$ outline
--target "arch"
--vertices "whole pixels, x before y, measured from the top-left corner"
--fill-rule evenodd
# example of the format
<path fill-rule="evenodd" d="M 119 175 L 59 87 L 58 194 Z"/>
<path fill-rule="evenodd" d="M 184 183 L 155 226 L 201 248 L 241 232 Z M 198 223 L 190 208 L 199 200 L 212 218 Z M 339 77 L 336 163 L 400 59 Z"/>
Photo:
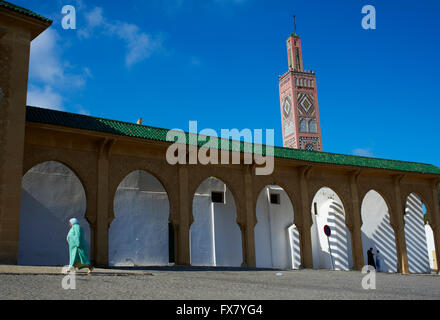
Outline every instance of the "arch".
<path fill-rule="evenodd" d="M 190 252 L 192 265 L 216 266 L 233 266 L 237 267 L 242 265 L 243 260 L 242 239 L 241 230 L 237 222 L 237 210 L 234 197 L 228 186 L 221 180 L 215 177 L 209 177 L 201 183 L 194 193 L 192 204 L 192 210 L 194 221 L 191 225 L 190 230 Z M 224 197 L 224 203 L 213 203 L 211 196 L 213 191 L 222 193 Z"/>
<path fill-rule="evenodd" d="M 109 230 L 109 265 L 114 266 L 137 266 L 168 265 L 169 261 L 169 201 L 168 194 L 162 183 L 152 174 L 143 170 L 135 170 L 127 175 L 120 183 L 115 193 L 113 201 L 114 205 L 114 219 L 111 224 Z"/>
<path fill-rule="evenodd" d="M 237 184 L 238 179 L 234 179 L 234 176 L 231 174 L 227 175 L 228 171 L 218 170 L 212 170 L 212 167 L 205 171 L 201 171 L 205 168 L 198 168 L 197 171 L 190 171 L 191 177 L 188 186 L 188 195 L 194 195 L 199 187 L 207 180 L 213 178 L 219 180 L 227 186 L 227 190 L 230 192 L 234 202 L 236 211 L 236 222 L 240 228 L 245 228 L 244 220 L 241 214 L 243 214 L 244 206 L 243 200 L 244 198 L 241 185 Z M 194 214 L 190 215 L 190 226 L 194 221 Z M 194 213 L 193 206 L 191 201 L 191 212 Z M 241 179 L 241 175 L 236 177 Z"/>
<path fill-rule="evenodd" d="M 112 173 L 109 178 L 110 182 L 109 202 L 109 223 L 111 223 L 115 217 L 114 206 L 114 200 L 118 188 L 126 177 L 132 173 L 138 171 L 142 171 L 154 177 L 162 186 L 165 190 L 169 198 L 170 214 L 169 218 L 170 222 L 174 218 L 178 221 L 176 206 L 178 205 L 177 194 L 177 185 L 169 179 L 167 179 L 168 175 L 160 174 L 165 170 L 169 171 L 172 170 L 172 166 L 165 168 L 161 167 L 151 161 L 150 162 L 136 161 L 136 159 L 130 159 L 128 166 L 126 163 L 126 159 L 116 161 L 113 159 L 110 169 Z M 170 177 L 174 177 L 174 175 L 169 175 Z"/>
<path fill-rule="evenodd" d="M 19 243 L 18 254 L 18 265 L 45 265 L 58 266 L 69 265 L 69 251 L 66 237 L 69 230 L 68 220 L 74 217 L 78 219 L 84 230 L 85 239 L 90 249 L 90 229 L 89 224 L 85 217 L 87 203 L 85 190 L 80 180 L 71 168 L 58 161 L 45 161 L 34 166 L 25 173 L 22 180 L 22 193 L 20 207 Z M 90 259 L 90 250 L 88 251 Z"/>
<path fill-rule="evenodd" d="M 431 273 L 430 261 L 427 240 L 423 207 L 423 203 L 420 197 L 415 193 L 411 193 L 406 198 L 404 219 L 405 223 L 404 228 L 406 243 L 408 261 L 409 271 L 412 273 Z"/>
<path fill-rule="evenodd" d="M 41 164 L 48 162 L 58 162 L 71 170 L 79 180 L 85 191 L 86 197 L 88 197 L 93 191 L 95 180 L 90 178 L 95 171 L 96 170 L 90 170 L 90 162 L 93 158 L 93 164 L 96 160 L 91 156 L 83 156 L 79 157 L 75 154 L 71 154 L 68 152 L 58 152 L 58 150 L 45 150 L 30 148 L 25 148 L 25 152 L 23 164 L 23 177 L 32 169 Z"/>
<path fill-rule="evenodd" d="M 263 188 L 258 195 L 256 203 L 256 209 L 257 223 L 254 230 L 256 262 L 256 267 L 290 269 L 298 269 L 301 263 L 299 236 L 299 232 L 294 223 L 294 209 L 292 201 L 286 191 L 281 187 L 277 185 L 268 185 Z M 275 204 L 271 200 L 271 195 L 274 195 Z"/>
<path fill-rule="evenodd" d="M 254 195 L 254 213 L 257 209 L 257 203 L 260 193 L 264 191 L 268 186 L 277 186 L 283 189 L 293 207 L 293 212 L 298 212 L 301 206 L 300 200 L 296 195 L 293 188 L 287 183 L 280 182 L 280 179 L 271 179 L 258 181 L 255 179 L 253 183 L 257 191 Z M 298 215 L 298 220 L 302 219 Z M 258 223 L 258 219 L 256 219 L 255 223 Z"/>
<path fill-rule="evenodd" d="M 345 221 L 346 217 L 344 203 L 335 191 L 328 187 L 321 187 L 315 194 L 312 203 L 311 211 L 312 219 L 311 233 L 312 243 L 313 263 L 314 269 L 323 269 L 346 270 L 352 269 L 353 265 L 351 242 L 351 236 Z M 331 230 L 331 235 L 327 238 L 323 230 L 325 225 L 329 226 Z"/>
<path fill-rule="evenodd" d="M 420 200 L 425 207 L 426 208 L 426 212 L 428 215 L 428 220 L 430 220 L 430 218 L 429 216 L 432 211 L 431 209 L 430 202 L 426 201 L 426 199 L 430 197 L 426 197 L 425 199 L 425 195 L 423 192 L 415 191 L 408 191 L 404 193 L 403 194 L 403 205 L 406 209 L 407 202 L 409 197 L 418 198 L 418 200 Z"/>
<path fill-rule="evenodd" d="M 361 229 L 362 239 L 362 246 L 364 250 L 364 264 L 368 265 L 368 260 L 366 251 L 371 248 L 373 248 L 373 252 L 377 257 L 377 250 L 379 250 L 380 256 L 380 266 L 377 271 L 388 272 L 397 272 L 397 255 L 395 237 L 394 231 L 391 225 L 389 205 L 387 199 L 383 197 L 381 193 L 373 189 L 372 189 L 364 195 L 361 206 L 361 213 L 362 225 Z"/>

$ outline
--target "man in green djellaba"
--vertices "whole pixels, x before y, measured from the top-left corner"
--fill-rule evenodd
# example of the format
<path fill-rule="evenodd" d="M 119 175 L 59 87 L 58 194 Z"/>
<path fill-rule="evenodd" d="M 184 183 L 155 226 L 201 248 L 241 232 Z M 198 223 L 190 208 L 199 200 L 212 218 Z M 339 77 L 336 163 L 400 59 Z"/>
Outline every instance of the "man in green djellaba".
<path fill-rule="evenodd" d="M 84 237 L 84 233 L 83 228 L 79 225 L 79 221 L 75 218 L 69 219 L 69 224 L 71 228 L 67 236 L 67 241 L 69 245 L 69 255 L 70 259 L 69 266 L 69 271 L 74 270 L 74 268 L 82 269 L 87 268 L 89 269 L 88 273 L 90 274 L 92 272 L 93 268 L 88 258 L 87 244 Z"/>

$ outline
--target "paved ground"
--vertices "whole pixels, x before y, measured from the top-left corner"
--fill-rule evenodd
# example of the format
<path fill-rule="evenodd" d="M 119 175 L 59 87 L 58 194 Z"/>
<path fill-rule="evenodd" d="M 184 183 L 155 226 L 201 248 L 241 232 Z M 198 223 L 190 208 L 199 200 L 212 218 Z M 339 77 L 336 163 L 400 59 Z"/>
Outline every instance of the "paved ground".
<path fill-rule="evenodd" d="M 377 274 L 375 290 L 363 290 L 361 283 L 364 276 L 361 272 L 353 271 L 303 270 L 291 270 L 287 271 L 226 268 L 171 267 L 141 268 L 95 269 L 92 275 L 76 273 L 76 290 L 66 290 L 62 288 L 63 275 L 60 267 L 40 267 L 0 266 L 0 299 L 106 299 L 145 299 L 164 300 L 175 299 L 216 300 L 220 299 L 235 300 L 335 299 L 440 299 L 440 275 L 423 275 Z"/>

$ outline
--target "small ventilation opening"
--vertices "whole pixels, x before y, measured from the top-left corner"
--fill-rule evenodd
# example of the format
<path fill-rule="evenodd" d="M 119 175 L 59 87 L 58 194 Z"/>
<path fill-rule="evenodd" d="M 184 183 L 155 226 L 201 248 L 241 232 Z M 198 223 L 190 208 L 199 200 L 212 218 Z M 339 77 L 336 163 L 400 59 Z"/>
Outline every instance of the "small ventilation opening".
<path fill-rule="evenodd" d="M 318 215 L 317 204 L 315 201 L 314 206 L 314 214 L 317 215 Z"/>
<path fill-rule="evenodd" d="M 270 202 L 271 204 L 275 204 L 279 205 L 280 203 L 280 194 L 272 193 L 270 195 Z"/>
<path fill-rule="evenodd" d="M 224 198 L 224 192 L 212 191 L 211 195 L 211 199 L 213 203 L 225 203 Z"/>

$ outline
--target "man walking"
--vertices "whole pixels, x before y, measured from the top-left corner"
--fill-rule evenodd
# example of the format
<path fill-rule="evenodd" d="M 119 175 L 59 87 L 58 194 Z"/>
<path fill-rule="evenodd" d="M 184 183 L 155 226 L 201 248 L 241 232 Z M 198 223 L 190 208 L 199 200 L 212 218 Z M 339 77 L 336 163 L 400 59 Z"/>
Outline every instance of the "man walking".
<path fill-rule="evenodd" d="M 370 248 L 367 252 L 367 257 L 368 265 L 370 265 L 374 267 L 376 270 L 376 266 L 374 257 L 373 248 Z"/>

